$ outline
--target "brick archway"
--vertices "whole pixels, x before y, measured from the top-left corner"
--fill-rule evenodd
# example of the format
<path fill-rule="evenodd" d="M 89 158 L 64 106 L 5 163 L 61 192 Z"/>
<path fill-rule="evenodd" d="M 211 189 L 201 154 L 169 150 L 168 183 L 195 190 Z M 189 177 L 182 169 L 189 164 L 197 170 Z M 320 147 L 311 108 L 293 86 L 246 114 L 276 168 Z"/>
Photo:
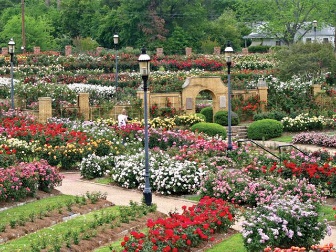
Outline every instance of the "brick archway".
<path fill-rule="evenodd" d="M 184 111 L 188 114 L 194 114 L 195 112 L 196 98 L 198 94 L 202 91 L 208 91 L 211 93 L 213 104 L 213 112 L 214 114 L 221 109 L 227 110 L 228 106 L 227 100 L 228 96 L 228 88 L 224 84 L 220 77 L 213 76 L 215 77 L 188 77 L 182 87 L 182 107 Z"/>

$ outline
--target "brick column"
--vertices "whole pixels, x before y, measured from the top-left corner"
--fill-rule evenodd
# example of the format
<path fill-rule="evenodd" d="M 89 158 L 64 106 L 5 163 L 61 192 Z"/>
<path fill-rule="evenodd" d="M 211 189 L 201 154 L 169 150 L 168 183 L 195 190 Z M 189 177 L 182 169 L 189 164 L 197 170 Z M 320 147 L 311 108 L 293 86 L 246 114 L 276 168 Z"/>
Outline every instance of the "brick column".
<path fill-rule="evenodd" d="M 163 55 L 163 48 L 156 48 L 156 53 L 157 57 L 162 57 Z"/>
<path fill-rule="evenodd" d="M 266 111 L 266 107 L 268 99 L 267 100 L 268 91 L 268 87 L 266 86 L 260 86 L 259 88 L 258 86 L 258 90 L 261 103 L 262 101 L 261 105 L 261 109 L 264 113 Z"/>
<path fill-rule="evenodd" d="M 313 84 L 312 86 L 312 90 L 313 96 L 317 95 L 320 91 L 321 93 L 321 84 Z"/>
<path fill-rule="evenodd" d="M 248 48 L 242 48 L 242 53 L 246 55 L 247 53 L 248 55 Z"/>
<path fill-rule="evenodd" d="M 188 56 L 188 57 L 192 55 L 192 48 L 188 47 L 186 49 L 185 47 L 186 56 Z"/>
<path fill-rule="evenodd" d="M 70 45 L 66 45 L 68 46 L 65 46 L 65 56 L 70 56 L 72 53 L 72 47 Z"/>
<path fill-rule="evenodd" d="M 80 93 L 78 96 L 78 101 L 79 113 L 83 116 L 84 120 L 89 120 L 90 109 L 89 102 L 89 93 Z"/>
<path fill-rule="evenodd" d="M 2 50 L 2 55 L 8 55 L 8 47 L 3 47 Z"/>
<path fill-rule="evenodd" d="M 52 101 L 51 97 L 39 97 L 38 101 L 39 105 L 39 112 L 38 121 L 41 123 L 46 123 L 48 119 L 52 117 Z"/>
<path fill-rule="evenodd" d="M 38 46 L 34 47 L 34 54 L 40 54 L 40 47 L 36 47 Z"/>
<path fill-rule="evenodd" d="M 219 47 L 214 47 L 214 55 L 220 55 L 221 52 L 221 48 Z"/>

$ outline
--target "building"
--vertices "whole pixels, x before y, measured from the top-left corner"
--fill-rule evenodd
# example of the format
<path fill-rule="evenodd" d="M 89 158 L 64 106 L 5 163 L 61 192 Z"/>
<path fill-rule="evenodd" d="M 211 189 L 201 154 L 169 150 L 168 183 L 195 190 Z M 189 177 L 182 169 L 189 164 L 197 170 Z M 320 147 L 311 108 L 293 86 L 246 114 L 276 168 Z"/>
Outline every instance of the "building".
<path fill-rule="evenodd" d="M 321 43 L 331 43 L 335 46 L 335 27 L 329 26 L 324 26 L 322 27 L 317 27 L 315 32 L 314 28 L 309 28 L 309 30 L 303 29 L 298 30 L 298 31 L 294 38 L 295 42 L 301 41 L 304 43 L 310 43 L 316 40 L 316 42 Z M 280 46 L 285 45 L 284 41 L 280 39 L 282 36 L 275 36 L 271 34 L 264 33 L 262 30 L 265 23 L 259 23 L 253 28 L 253 32 L 248 35 L 243 37 L 245 41 L 245 47 L 247 47 L 247 40 L 251 40 L 252 42 L 250 46 L 256 46 L 260 45 L 265 46 Z"/>

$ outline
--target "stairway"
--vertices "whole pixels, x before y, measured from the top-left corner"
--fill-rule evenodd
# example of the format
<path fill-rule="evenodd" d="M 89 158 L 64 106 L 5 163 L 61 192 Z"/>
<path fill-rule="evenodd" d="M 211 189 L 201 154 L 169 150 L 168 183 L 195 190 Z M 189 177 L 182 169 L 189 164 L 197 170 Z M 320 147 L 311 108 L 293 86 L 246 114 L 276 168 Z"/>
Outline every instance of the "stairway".
<path fill-rule="evenodd" d="M 231 126 L 232 135 L 232 139 L 247 139 L 247 126 Z M 228 127 L 226 127 L 227 133 L 228 131 Z"/>

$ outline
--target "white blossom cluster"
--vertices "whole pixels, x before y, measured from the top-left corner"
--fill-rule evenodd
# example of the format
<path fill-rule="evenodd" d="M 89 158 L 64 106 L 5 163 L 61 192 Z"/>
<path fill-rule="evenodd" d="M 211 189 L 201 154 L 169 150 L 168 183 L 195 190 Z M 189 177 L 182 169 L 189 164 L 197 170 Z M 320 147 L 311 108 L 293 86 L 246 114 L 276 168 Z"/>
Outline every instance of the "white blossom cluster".
<path fill-rule="evenodd" d="M 199 166 L 196 162 L 186 161 L 181 162 L 172 158 L 167 154 L 161 152 L 151 152 L 149 159 L 150 183 L 153 190 L 162 194 L 188 194 L 196 192 L 199 189 L 202 178 L 205 176 L 205 172 L 203 168 Z M 111 172 L 113 181 L 127 188 L 136 188 L 143 189 L 145 183 L 144 179 L 145 167 L 144 151 L 131 156 L 127 155 L 119 156 L 115 157 L 115 167 L 112 168 Z"/>
<path fill-rule="evenodd" d="M 115 94 L 115 87 L 107 86 L 95 85 L 79 83 L 68 84 L 68 88 L 76 92 L 77 93 L 89 93 L 91 98 L 92 96 L 97 97 L 99 98 L 97 99 L 111 99 Z"/>
<path fill-rule="evenodd" d="M 104 176 L 105 174 L 109 172 L 109 170 L 108 170 L 111 165 L 111 161 L 113 160 L 113 156 L 105 156 L 101 157 L 94 154 L 89 154 L 87 157 L 82 160 L 79 167 L 81 175 L 82 176 L 87 179 L 91 179 Z"/>

